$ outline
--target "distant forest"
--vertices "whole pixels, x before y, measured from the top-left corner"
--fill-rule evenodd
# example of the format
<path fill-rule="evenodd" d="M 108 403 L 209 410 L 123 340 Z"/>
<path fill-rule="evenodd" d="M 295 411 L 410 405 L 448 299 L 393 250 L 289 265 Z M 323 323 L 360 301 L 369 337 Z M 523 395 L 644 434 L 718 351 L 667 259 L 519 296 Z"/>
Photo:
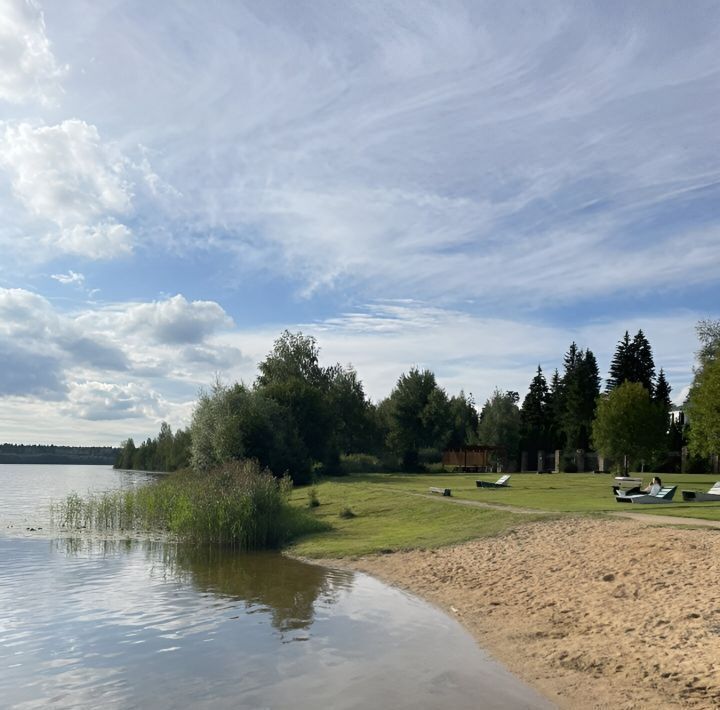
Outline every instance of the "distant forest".
<path fill-rule="evenodd" d="M 0 464 L 115 464 L 119 449 L 112 447 L 93 447 L 71 446 L 41 445 L 27 445 L 3 443 L 0 447 Z"/>

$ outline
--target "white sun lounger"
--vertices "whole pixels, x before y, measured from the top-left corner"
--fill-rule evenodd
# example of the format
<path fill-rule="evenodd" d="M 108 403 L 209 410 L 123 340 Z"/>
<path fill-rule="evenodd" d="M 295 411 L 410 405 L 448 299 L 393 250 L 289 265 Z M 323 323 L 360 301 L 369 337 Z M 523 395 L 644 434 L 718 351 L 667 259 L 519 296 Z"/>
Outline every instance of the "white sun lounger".
<path fill-rule="evenodd" d="M 710 489 L 708 493 L 682 490 L 682 496 L 684 501 L 689 502 L 716 501 L 720 501 L 720 481 L 717 481 Z"/>
<path fill-rule="evenodd" d="M 476 480 L 476 487 L 489 488 L 494 488 L 509 487 L 508 481 L 510 477 L 510 474 L 505 474 L 499 478 L 496 482 L 489 482 L 478 480 Z"/>
<path fill-rule="evenodd" d="M 618 493 L 615 497 L 617 502 L 626 503 L 639 503 L 644 504 L 667 503 L 671 503 L 676 490 L 678 486 L 666 487 L 662 487 L 656 495 L 646 494 L 637 494 L 629 495 Z"/>

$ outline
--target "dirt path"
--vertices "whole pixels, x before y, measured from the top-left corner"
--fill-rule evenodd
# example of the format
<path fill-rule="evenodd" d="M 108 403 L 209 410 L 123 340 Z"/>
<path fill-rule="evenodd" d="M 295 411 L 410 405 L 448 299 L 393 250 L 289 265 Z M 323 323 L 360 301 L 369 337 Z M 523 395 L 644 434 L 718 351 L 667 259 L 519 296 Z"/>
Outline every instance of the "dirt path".
<path fill-rule="evenodd" d="M 513 513 L 543 515 L 566 516 L 576 516 L 580 513 L 572 512 L 550 511 L 476 501 L 467 500 L 435 495 L 418 493 L 409 493 L 400 489 L 393 489 L 399 492 L 404 492 L 409 495 L 435 500 L 446 503 L 488 509 L 502 510 Z M 664 524 L 716 528 L 720 530 L 720 521 L 685 517 L 636 513 L 622 511 L 612 512 L 605 513 L 609 515 L 634 520 L 650 524 Z"/>

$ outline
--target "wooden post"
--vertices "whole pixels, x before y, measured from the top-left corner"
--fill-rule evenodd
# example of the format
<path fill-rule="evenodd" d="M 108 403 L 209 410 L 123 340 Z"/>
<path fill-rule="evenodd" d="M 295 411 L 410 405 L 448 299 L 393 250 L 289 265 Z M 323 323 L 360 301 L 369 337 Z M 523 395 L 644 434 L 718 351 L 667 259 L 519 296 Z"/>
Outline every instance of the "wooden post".
<path fill-rule="evenodd" d="M 560 470 L 561 454 L 561 450 L 557 449 L 555 451 L 555 459 L 554 472 L 559 474 Z"/>

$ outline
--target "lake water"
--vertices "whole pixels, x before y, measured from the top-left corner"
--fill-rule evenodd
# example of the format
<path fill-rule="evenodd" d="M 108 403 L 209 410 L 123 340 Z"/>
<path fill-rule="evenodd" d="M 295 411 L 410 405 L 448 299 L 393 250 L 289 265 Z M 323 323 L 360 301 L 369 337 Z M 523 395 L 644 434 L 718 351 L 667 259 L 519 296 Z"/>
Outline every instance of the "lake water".
<path fill-rule="evenodd" d="M 49 504 L 71 491 L 82 493 L 144 484 L 151 476 L 96 466 L 0 465 L 0 706 L 4 708 L 224 708 L 316 710 L 326 708 L 456 708 L 549 708 L 553 706 L 490 659 L 459 624 L 427 603 L 362 575 L 305 564 L 277 554 L 241 554 L 216 547 L 196 547 L 153 540 L 104 539 L 92 534 L 69 536 L 51 528 Z"/>

